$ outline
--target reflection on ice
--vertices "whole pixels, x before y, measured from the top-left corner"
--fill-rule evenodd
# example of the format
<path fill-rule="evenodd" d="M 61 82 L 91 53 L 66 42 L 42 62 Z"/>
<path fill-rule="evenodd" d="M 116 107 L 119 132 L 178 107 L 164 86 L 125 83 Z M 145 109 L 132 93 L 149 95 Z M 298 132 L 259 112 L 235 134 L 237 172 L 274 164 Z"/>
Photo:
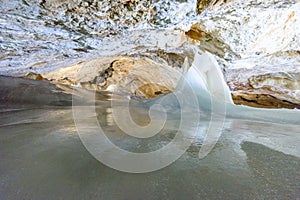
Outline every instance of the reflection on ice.
<path fill-rule="evenodd" d="M 224 125 L 221 137 L 211 152 L 204 159 L 199 160 L 198 153 L 202 143 L 201 133 L 205 133 L 209 119 L 204 113 L 201 121 L 199 131 L 187 151 L 175 162 L 166 168 L 152 173 L 135 175 L 119 172 L 103 165 L 92 157 L 85 149 L 78 137 L 72 117 L 72 111 L 68 109 L 48 108 L 40 109 L 30 109 L 1 113 L 0 118 L 0 177 L 0 194 L 2 199 L 25 197 L 31 199 L 39 199 L 44 198 L 53 199 L 57 197 L 79 199 L 85 198 L 96 199 L 102 198 L 111 199 L 133 198 L 141 196 L 145 199 L 153 199 L 161 197 L 183 198 L 187 195 L 194 198 L 210 198 L 214 199 L 235 198 L 264 198 L 271 199 L 280 197 L 290 199 L 298 198 L 299 181 L 300 150 L 299 125 L 271 123 L 227 118 Z M 108 105 L 103 105 L 97 110 L 99 121 L 110 140 L 121 148 L 135 152 L 148 152 L 162 147 L 172 140 L 176 126 L 180 119 L 172 118 L 167 123 L 164 131 L 149 139 L 142 139 L 130 137 L 124 133 L 110 120 L 105 125 L 106 115 L 110 115 Z M 144 120 L 143 113 L 147 113 L 147 109 L 138 105 L 131 108 L 140 111 L 131 113 L 139 117 L 133 117 L 135 121 Z M 23 119 L 42 119 L 27 123 L 11 124 L 16 118 Z M 54 118 L 50 116 L 61 116 Z"/>

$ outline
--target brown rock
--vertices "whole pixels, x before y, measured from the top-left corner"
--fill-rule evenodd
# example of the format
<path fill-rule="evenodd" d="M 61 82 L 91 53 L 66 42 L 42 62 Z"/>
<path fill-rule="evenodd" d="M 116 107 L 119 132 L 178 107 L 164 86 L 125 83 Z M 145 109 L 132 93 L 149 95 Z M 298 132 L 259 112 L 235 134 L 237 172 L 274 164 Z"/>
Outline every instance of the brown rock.
<path fill-rule="evenodd" d="M 233 92 L 232 95 L 233 100 L 235 104 L 240 105 L 245 105 L 253 107 L 264 108 L 287 108 L 291 109 L 296 108 L 300 109 L 300 105 L 287 101 L 282 100 L 275 97 L 271 95 L 267 94 L 246 93 L 242 92 Z"/>
<path fill-rule="evenodd" d="M 300 90 L 300 72 L 289 73 L 287 72 L 279 72 L 275 73 L 269 73 L 261 75 L 255 76 L 251 76 L 248 80 L 250 85 L 254 88 L 261 88 L 265 86 L 268 86 L 273 88 L 273 90 L 289 90 L 291 91 L 296 90 Z"/>
<path fill-rule="evenodd" d="M 190 30 L 184 33 L 190 38 L 194 40 L 192 41 L 199 42 L 200 44 L 200 48 L 205 51 L 207 51 L 222 58 L 224 58 L 226 54 L 227 53 L 231 53 L 227 56 L 235 57 L 239 58 L 240 56 L 231 50 L 230 46 L 227 44 L 222 40 L 220 38 L 219 34 L 216 32 L 210 32 L 206 31 L 206 27 L 201 23 L 198 22 L 191 26 Z"/>
<path fill-rule="evenodd" d="M 147 83 L 140 87 L 135 91 L 135 95 L 139 96 L 143 96 L 147 98 L 153 98 L 161 94 L 167 94 L 171 92 L 170 88 L 168 88 L 162 85 L 150 83 Z"/>
<path fill-rule="evenodd" d="M 206 9 L 208 8 L 212 8 L 217 5 L 222 5 L 222 4 L 230 2 L 232 0 L 197 0 L 197 13 L 201 13 L 202 12 Z"/>
<path fill-rule="evenodd" d="M 24 77 L 25 78 L 35 80 L 44 80 L 43 76 L 40 74 L 39 74 L 32 72 L 27 73 Z"/>
<path fill-rule="evenodd" d="M 57 80 L 56 79 L 57 83 L 68 85 L 74 85 L 75 84 L 74 81 L 73 81 L 67 77 L 62 78 Z"/>
<path fill-rule="evenodd" d="M 147 58 L 122 57 L 109 57 L 96 59 L 89 61 L 80 63 L 76 65 L 60 69 L 44 75 L 47 78 L 57 83 L 79 85 L 84 88 L 95 90 L 122 91 L 134 95 L 146 98 L 152 98 L 157 96 L 160 94 L 165 94 L 174 90 L 181 76 L 180 72 L 170 67 L 153 61 Z"/>
<path fill-rule="evenodd" d="M 200 13 L 202 12 L 208 7 L 216 1 L 217 0 L 197 0 L 197 12 Z"/>
<path fill-rule="evenodd" d="M 298 66 L 295 66 L 289 70 L 283 71 L 281 70 L 288 66 L 277 66 L 272 68 L 273 72 L 270 72 L 270 69 L 264 68 L 263 67 L 252 69 L 241 69 L 227 70 L 226 75 L 227 81 L 230 88 L 233 91 L 232 94 L 233 99 L 236 104 L 240 104 L 257 107 L 272 108 L 300 108 L 300 85 L 300 75 Z"/>

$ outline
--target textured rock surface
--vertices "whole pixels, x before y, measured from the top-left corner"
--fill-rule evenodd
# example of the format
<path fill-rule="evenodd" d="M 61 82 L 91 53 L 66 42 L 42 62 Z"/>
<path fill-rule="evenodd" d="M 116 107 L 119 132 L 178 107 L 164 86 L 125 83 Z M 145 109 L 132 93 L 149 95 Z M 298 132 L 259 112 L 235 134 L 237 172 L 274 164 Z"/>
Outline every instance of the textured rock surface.
<path fill-rule="evenodd" d="M 216 56 L 225 73 L 225 77 L 232 92 L 234 103 L 257 107 L 276 108 L 300 108 L 300 91 L 299 84 L 300 80 L 299 49 L 299 29 L 295 28 L 298 24 L 299 20 L 299 2 L 295 1 L 284 2 L 264 1 L 241 1 L 197 0 L 197 10 L 201 17 L 186 33 L 189 38 L 202 49 L 210 52 Z"/>
<path fill-rule="evenodd" d="M 217 5 L 221 5 L 225 3 L 229 3 L 228 2 L 233 0 L 197 0 L 197 12 L 199 13 L 203 12 L 206 8 L 212 8 Z"/>
<path fill-rule="evenodd" d="M 300 66 L 297 62 L 289 65 L 283 64 L 271 66 L 264 63 L 260 66 L 256 66 L 249 68 L 243 67 L 233 68 L 228 67 L 226 63 L 224 69 L 226 71 L 225 76 L 232 92 L 232 97 L 235 103 L 254 107 L 275 108 L 300 108 Z M 240 59 L 239 55 L 234 53 L 226 43 L 220 39 L 218 32 L 208 32 L 204 24 L 198 22 L 192 26 L 186 33 L 187 36 L 200 45 L 200 48 L 210 52 L 222 59 L 231 58 Z M 290 52 L 285 52 L 284 56 L 297 57 L 300 53 L 292 51 Z M 265 58 L 271 60 L 277 57 L 283 56 L 275 54 Z M 246 62 L 241 62 L 241 65 L 248 63 Z M 228 52 L 230 56 L 228 58 Z"/>
<path fill-rule="evenodd" d="M 298 104 L 284 100 L 274 97 L 274 94 L 268 94 L 268 92 L 264 91 L 251 91 L 251 88 L 249 88 L 248 91 L 242 92 L 244 91 L 235 91 L 232 93 L 232 97 L 235 104 L 240 105 L 245 105 L 254 107 L 265 108 L 289 108 L 291 109 L 296 108 L 300 109 L 300 104 Z"/>
<path fill-rule="evenodd" d="M 213 0 L 197 0 L 197 12 L 200 13 L 206 8 L 210 5 L 211 2 L 213 2 Z"/>
<path fill-rule="evenodd" d="M 157 63 L 147 58 L 124 57 L 111 57 L 101 58 L 79 63 L 73 66 L 63 68 L 44 75 L 43 77 L 56 83 L 70 85 L 79 85 L 84 88 L 102 91 L 111 91 L 124 92 L 134 96 L 146 98 L 152 98 L 162 94 L 166 94 L 172 92 L 176 86 L 181 74 L 179 71 L 168 66 Z M 273 108 L 300 108 L 300 74 L 298 66 L 294 66 L 294 70 L 287 72 L 281 72 L 282 66 L 277 66 L 276 70 L 272 73 L 261 68 L 260 70 L 246 69 L 245 68 L 230 70 L 225 73 L 225 77 L 232 92 L 233 103 L 256 107 Z"/>
<path fill-rule="evenodd" d="M 208 32 L 204 24 L 198 22 L 191 26 L 190 30 L 188 30 L 185 34 L 190 38 L 196 41 L 197 42 L 199 42 L 200 46 L 201 49 L 209 52 L 222 58 L 229 57 L 226 54 L 230 53 L 230 57 L 236 57 L 238 58 L 239 56 L 233 52 L 227 44 L 219 37 L 217 32 Z"/>
<path fill-rule="evenodd" d="M 287 71 L 283 71 L 285 66 L 281 66 L 273 67 L 273 72 L 267 71 L 263 68 L 257 68 L 256 70 L 243 68 L 239 69 L 231 70 L 227 71 L 227 76 L 226 76 L 228 84 L 233 92 L 232 95 L 235 103 L 258 107 L 277 108 L 300 108 L 300 66 L 294 65 L 292 70 Z"/>
<path fill-rule="evenodd" d="M 0 74 L 11 75 L 20 75 L 30 71 L 42 74 L 61 67 L 72 65 L 77 62 L 93 57 L 124 55 L 139 57 L 148 57 L 156 62 L 175 67 L 181 67 L 186 56 L 190 58 L 194 55 L 188 50 L 199 48 L 210 52 L 218 57 L 221 66 L 228 72 L 225 76 L 232 87 L 234 97 L 237 102 L 259 106 L 270 106 L 268 100 L 272 102 L 282 101 L 271 106 L 278 107 L 287 104 L 299 104 L 299 96 L 298 81 L 292 78 L 284 77 L 284 73 L 295 74 L 282 64 L 282 71 L 273 72 L 273 66 L 279 63 L 299 64 L 299 13 L 300 3 L 296 1 L 247 0 L 243 1 L 219 0 L 180 0 L 176 1 L 122 0 L 103 1 L 89 0 L 42 0 L 40 1 L 11 1 L 0 6 L 0 10 L 3 15 L 1 19 L 1 52 L 0 61 L 1 65 Z M 69 85 L 79 84 L 87 88 L 101 90 L 118 90 L 145 97 L 151 97 L 170 92 L 174 87 L 176 79 L 167 77 L 168 73 L 158 73 L 157 69 L 148 72 L 149 68 L 135 67 L 123 71 L 127 66 L 139 66 L 136 60 L 134 65 L 128 59 L 123 65 L 118 61 L 110 60 L 117 57 L 112 57 L 107 60 L 85 62 L 60 71 L 61 76 L 54 75 L 47 77 L 58 83 Z M 229 73 L 238 74 L 246 72 L 245 79 L 231 78 Z M 26 77 L 35 80 L 43 80 L 42 76 L 30 73 Z M 271 68 L 267 72 L 255 73 L 256 67 L 261 68 L 262 66 Z M 245 71 L 235 72 L 230 70 L 236 66 L 245 67 Z M 144 63 L 140 65 L 157 65 L 144 59 Z M 244 59 L 246 65 L 236 62 Z M 255 95 L 260 95 L 259 104 Z M 187 39 L 181 32 L 186 34 L 191 39 Z M 160 67 L 167 72 L 168 68 Z M 77 73 L 85 75 L 77 77 Z M 246 71 L 252 67 L 252 72 Z M 194 11 L 198 9 L 198 16 Z M 144 81 L 141 77 L 148 77 Z M 121 69 L 117 68 L 122 65 Z"/>
<path fill-rule="evenodd" d="M 149 98 L 153 98 L 160 94 L 165 94 L 174 90 L 181 75 L 179 71 L 168 66 L 160 64 L 146 58 L 122 57 L 106 57 L 80 63 L 76 65 L 60 69 L 44 75 L 47 79 L 57 83 L 79 85 L 84 88 L 96 90 L 103 90 L 123 92 L 142 97 Z"/>
<path fill-rule="evenodd" d="M 35 80 L 44 80 L 43 76 L 40 74 L 35 73 L 31 72 L 30 72 L 26 74 L 24 78 Z"/>

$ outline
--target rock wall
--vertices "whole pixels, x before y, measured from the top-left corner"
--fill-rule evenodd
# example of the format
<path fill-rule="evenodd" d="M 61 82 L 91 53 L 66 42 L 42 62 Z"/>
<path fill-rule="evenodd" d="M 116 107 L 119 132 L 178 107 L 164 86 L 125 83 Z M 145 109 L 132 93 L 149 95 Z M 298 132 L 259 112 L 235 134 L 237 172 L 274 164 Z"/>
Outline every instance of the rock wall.
<path fill-rule="evenodd" d="M 122 56 L 117 56 L 115 57 L 108 57 L 96 59 L 80 63 L 76 65 L 60 69 L 43 75 L 47 79 L 55 83 L 64 84 L 68 84 L 94 90 L 105 91 L 124 92 L 131 95 L 146 98 L 152 98 L 162 94 L 167 94 L 174 90 L 182 74 L 181 72 L 168 66 L 157 63 L 147 58 L 139 58 Z"/>

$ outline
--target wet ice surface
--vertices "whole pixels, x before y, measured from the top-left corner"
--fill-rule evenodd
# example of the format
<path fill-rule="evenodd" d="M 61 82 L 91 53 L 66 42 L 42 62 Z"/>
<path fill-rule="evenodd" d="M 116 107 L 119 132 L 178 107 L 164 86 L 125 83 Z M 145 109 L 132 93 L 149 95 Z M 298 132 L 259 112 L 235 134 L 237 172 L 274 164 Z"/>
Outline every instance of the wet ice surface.
<path fill-rule="evenodd" d="M 142 174 L 130 174 L 117 171 L 104 165 L 91 156 L 80 141 L 72 115 L 72 109 L 67 107 L 23 108 L 19 110 L 15 106 L 1 108 L 0 121 L 0 185 L 1 199 L 16 199 L 20 198 L 31 199 L 124 199 L 132 198 L 155 199 L 187 198 L 192 199 L 206 198 L 211 199 L 254 199 L 295 199 L 299 197 L 300 181 L 300 139 L 299 134 L 300 126 L 296 124 L 280 124 L 227 118 L 225 122 L 221 137 L 211 153 L 203 159 L 198 159 L 198 154 L 208 122 L 207 114 L 203 113 L 199 130 L 192 144 L 182 157 L 169 166 L 158 171 Z M 179 120 L 175 111 L 169 118 L 163 130 L 155 136 L 146 140 L 131 137 L 122 132 L 114 122 L 111 111 L 110 104 L 106 100 L 98 102 L 96 109 L 97 117 L 101 126 L 110 140 L 123 149 L 134 152 L 147 152 L 155 150 L 168 143 L 175 135 Z M 148 109 L 133 101 L 131 113 L 135 121 L 141 125 L 149 124 Z M 119 106 L 123 106 L 121 100 Z"/>

